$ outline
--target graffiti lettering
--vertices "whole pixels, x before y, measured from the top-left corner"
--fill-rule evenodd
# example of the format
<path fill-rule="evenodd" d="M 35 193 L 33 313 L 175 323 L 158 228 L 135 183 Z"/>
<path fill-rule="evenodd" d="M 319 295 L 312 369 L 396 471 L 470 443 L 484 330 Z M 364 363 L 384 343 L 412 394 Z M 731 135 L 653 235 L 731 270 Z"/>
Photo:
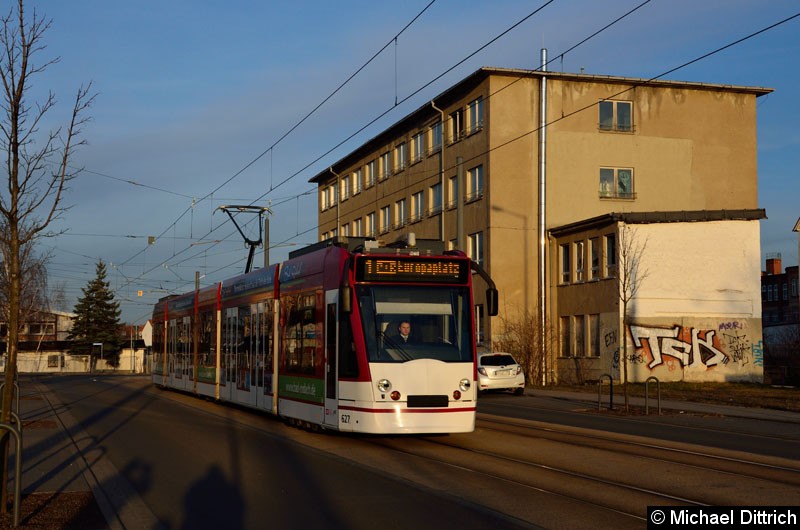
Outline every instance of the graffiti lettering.
<path fill-rule="evenodd" d="M 753 354 L 754 364 L 757 366 L 763 366 L 763 341 L 759 340 L 757 343 L 753 344 L 751 348 Z"/>
<path fill-rule="evenodd" d="M 605 335 L 605 345 L 607 348 L 612 345 L 617 343 L 617 332 L 615 331 L 611 331 Z"/>
<path fill-rule="evenodd" d="M 645 349 L 645 342 L 649 349 L 652 359 L 647 366 L 652 369 L 665 363 L 664 357 L 668 356 L 677 359 L 683 367 L 695 364 L 702 364 L 709 367 L 727 363 L 729 359 L 714 343 L 716 331 L 691 329 L 691 343 L 680 339 L 682 328 L 677 325 L 671 328 L 661 328 L 638 326 L 630 326 L 631 337 L 637 350 Z"/>
<path fill-rule="evenodd" d="M 723 334 L 724 338 L 725 338 L 732 356 L 732 360 L 735 362 L 747 362 L 747 354 L 751 347 L 745 335 L 743 336 L 727 334 Z"/>

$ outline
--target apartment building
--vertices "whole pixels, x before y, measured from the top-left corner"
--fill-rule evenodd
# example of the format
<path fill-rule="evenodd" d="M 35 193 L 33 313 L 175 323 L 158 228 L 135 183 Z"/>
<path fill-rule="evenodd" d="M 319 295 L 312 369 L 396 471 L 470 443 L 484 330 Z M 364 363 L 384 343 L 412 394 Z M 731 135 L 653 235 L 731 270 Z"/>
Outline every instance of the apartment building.
<path fill-rule="evenodd" d="M 491 349 L 491 340 L 502 335 L 501 320 L 528 313 L 544 315 L 542 326 L 554 337 L 559 337 L 558 274 L 550 230 L 611 213 L 748 210 L 758 209 L 756 143 L 756 99 L 773 91 L 767 88 L 497 68 L 480 68 L 310 179 L 318 186 L 320 240 L 336 235 L 371 236 L 393 242 L 412 232 L 419 238 L 439 239 L 479 260 L 492 276 L 500 292 L 501 318 L 483 318 L 482 288 L 475 289 L 480 343 Z M 558 379 L 559 348 L 550 348 L 542 371 L 547 381 Z"/>

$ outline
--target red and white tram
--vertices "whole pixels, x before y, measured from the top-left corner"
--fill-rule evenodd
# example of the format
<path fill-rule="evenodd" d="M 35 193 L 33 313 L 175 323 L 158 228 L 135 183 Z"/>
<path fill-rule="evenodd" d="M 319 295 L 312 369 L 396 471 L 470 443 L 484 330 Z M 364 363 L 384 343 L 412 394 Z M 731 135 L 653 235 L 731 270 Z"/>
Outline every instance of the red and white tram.
<path fill-rule="evenodd" d="M 474 428 L 477 395 L 475 329 L 472 292 L 472 270 L 487 280 L 487 314 L 496 315 L 497 292 L 488 276 L 461 251 L 442 252 L 439 242 L 421 241 L 419 246 L 396 248 L 378 247 L 376 242 L 359 238 L 341 238 L 326 241 L 291 253 L 287 261 L 223 281 L 218 285 L 160 300 L 153 312 L 153 380 L 155 384 L 267 411 L 299 424 L 343 431 L 370 433 L 442 433 L 471 432 Z M 415 341 L 404 342 L 393 335 L 402 322 L 410 323 Z"/>

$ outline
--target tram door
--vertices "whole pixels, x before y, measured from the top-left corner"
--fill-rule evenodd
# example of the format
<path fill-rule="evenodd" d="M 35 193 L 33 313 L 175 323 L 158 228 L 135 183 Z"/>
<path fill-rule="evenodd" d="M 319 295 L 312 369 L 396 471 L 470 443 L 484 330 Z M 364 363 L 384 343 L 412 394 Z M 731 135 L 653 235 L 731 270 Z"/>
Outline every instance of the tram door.
<path fill-rule="evenodd" d="M 338 356 L 337 352 L 338 336 L 337 314 L 338 310 L 337 305 L 338 292 L 334 291 L 326 293 L 325 330 L 325 399 L 325 415 L 324 422 L 326 426 L 338 428 L 338 387 L 337 366 Z"/>

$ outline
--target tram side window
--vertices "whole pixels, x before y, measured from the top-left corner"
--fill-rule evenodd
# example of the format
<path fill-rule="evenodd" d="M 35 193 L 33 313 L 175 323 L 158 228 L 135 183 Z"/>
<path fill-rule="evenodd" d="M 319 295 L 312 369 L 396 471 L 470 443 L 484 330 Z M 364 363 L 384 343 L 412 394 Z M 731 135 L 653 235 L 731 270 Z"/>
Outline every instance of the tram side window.
<path fill-rule="evenodd" d="M 311 374 L 315 371 L 316 360 L 317 340 L 316 306 L 314 293 L 304 293 L 291 298 L 289 302 L 288 317 L 284 348 L 287 372 Z"/>
<path fill-rule="evenodd" d="M 262 386 L 265 386 L 265 391 L 272 391 L 271 389 L 273 358 L 273 320 L 272 301 L 258 303 L 258 329 L 257 333 L 258 337 L 258 364 L 257 383 Z"/>
<path fill-rule="evenodd" d="M 200 316 L 199 350 L 200 358 L 200 364 L 204 366 L 216 366 L 215 322 L 214 313 L 211 311 L 204 311 Z"/>
<path fill-rule="evenodd" d="M 154 354 L 159 354 L 163 353 L 163 340 L 164 324 L 161 322 L 156 322 L 153 328 L 152 342 L 152 346 Z"/>

